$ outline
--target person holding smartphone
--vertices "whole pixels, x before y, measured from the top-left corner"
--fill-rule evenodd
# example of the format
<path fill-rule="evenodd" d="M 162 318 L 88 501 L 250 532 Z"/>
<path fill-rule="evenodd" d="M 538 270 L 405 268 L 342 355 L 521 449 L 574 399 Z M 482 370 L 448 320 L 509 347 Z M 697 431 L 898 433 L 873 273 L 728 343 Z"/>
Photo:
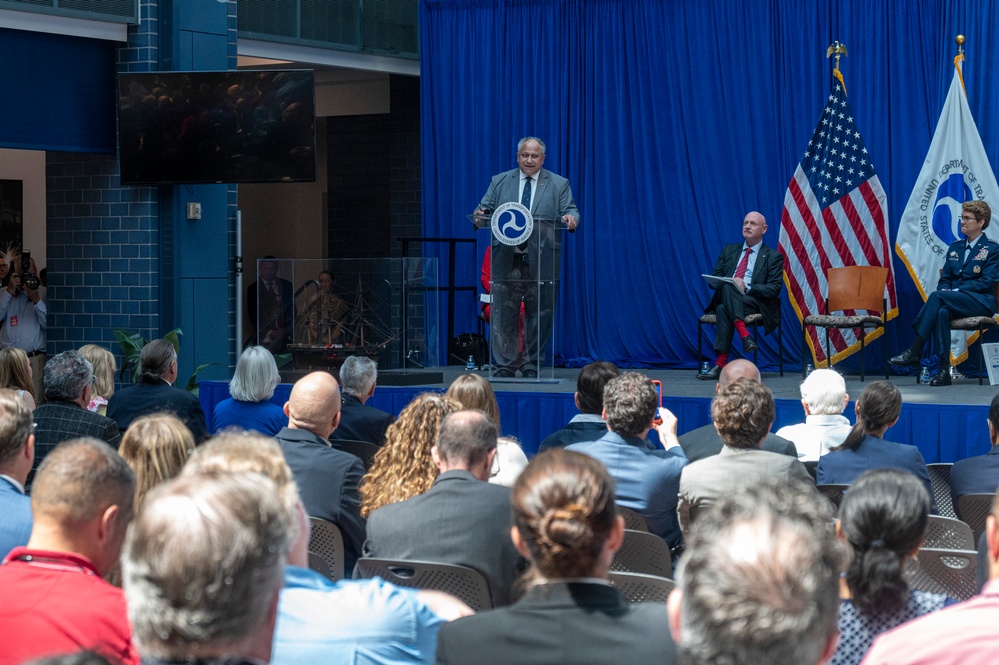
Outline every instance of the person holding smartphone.
<path fill-rule="evenodd" d="M 0 330 L 0 347 L 12 346 L 23 350 L 28 357 L 32 372 L 32 381 L 37 404 L 44 403 L 44 390 L 43 379 L 45 362 L 47 311 L 45 304 L 40 295 L 36 268 L 29 252 L 24 253 L 11 259 L 9 279 L 6 288 L 0 290 L 0 320 L 3 324 Z"/>

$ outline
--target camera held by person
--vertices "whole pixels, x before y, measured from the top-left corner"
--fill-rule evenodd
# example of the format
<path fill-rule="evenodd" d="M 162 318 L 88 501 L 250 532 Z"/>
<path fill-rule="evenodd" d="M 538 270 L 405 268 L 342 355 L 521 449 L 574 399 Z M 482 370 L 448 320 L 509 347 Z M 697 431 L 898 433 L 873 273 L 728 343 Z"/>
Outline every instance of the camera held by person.
<path fill-rule="evenodd" d="M 40 285 L 39 279 L 36 275 L 31 273 L 31 252 L 24 250 L 20 257 L 20 273 L 11 273 L 11 281 L 18 278 L 20 284 L 24 290 L 37 290 Z M 17 287 L 18 283 L 13 285 Z"/>

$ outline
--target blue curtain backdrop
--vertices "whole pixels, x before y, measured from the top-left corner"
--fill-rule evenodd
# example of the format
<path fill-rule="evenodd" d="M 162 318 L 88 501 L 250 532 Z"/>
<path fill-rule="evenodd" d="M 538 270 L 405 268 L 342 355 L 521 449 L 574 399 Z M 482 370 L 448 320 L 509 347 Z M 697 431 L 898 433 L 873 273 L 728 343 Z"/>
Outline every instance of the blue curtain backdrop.
<path fill-rule="evenodd" d="M 569 178 L 582 216 L 581 226 L 564 244 L 562 283 L 554 338 L 560 362 L 575 366 L 598 358 L 633 366 L 693 367 L 697 353 L 695 321 L 711 295 L 699 273 L 711 271 L 723 243 L 741 242 L 741 221 L 747 210 L 760 210 L 769 222 L 765 242 L 776 249 L 785 189 L 817 122 L 830 87 L 832 63 L 824 55 L 834 39 L 846 43 L 850 54 L 841 63 L 856 120 L 888 196 L 891 242 L 925 155 L 953 73 L 956 34 L 967 35 L 965 77 L 969 100 L 994 169 L 998 165 L 999 49 L 988 47 L 999 32 L 999 6 L 987 0 L 670 0 L 422 0 L 420 10 L 424 235 L 473 237 L 466 215 L 481 198 L 493 174 L 515 167 L 515 142 L 524 135 L 542 136 L 549 148 L 545 167 Z M 921 302 L 908 274 L 895 258 L 900 314 L 887 328 L 892 351 L 911 340 L 911 320 Z M 488 237 L 480 230 L 476 253 L 460 250 L 455 267 L 462 283 L 475 283 Z M 800 362 L 800 329 L 792 309 L 784 306 L 785 357 Z M 477 307 L 471 295 L 457 300 L 456 331 L 474 330 Z M 761 365 L 776 366 L 777 334 L 761 339 Z M 880 365 L 882 346 L 877 342 L 869 349 L 868 367 Z M 856 355 L 845 366 L 860 365 Z"/>

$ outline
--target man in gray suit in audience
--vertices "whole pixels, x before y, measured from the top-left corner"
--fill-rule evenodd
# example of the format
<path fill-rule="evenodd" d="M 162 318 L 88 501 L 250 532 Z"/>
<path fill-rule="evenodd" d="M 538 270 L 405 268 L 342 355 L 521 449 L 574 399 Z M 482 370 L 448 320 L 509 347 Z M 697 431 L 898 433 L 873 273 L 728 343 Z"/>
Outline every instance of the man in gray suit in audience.
<path fill-rule="evenodd" d="M 775 418 L 775 405 L 769 389 L 747 378 L 741 378 L 721 388 L 712 402 L 711 409 L 713 424 L 725 445 L 720 453 L 690 464 L 684 468 L 680 480 L 680 497 L 678 511 L 681 529 L 687 534 L 693 516 L 692 512 L 708 508 L 740 486 L 775 480 L 782 482 L 796 481 L 815 486 L 803 464 L 795 458 L 763 450 L 760 447 Z"/>
<path fill-rule="evenodd" d="M 364 557 L 428 561 L 462 565 L 476 569 L 487 577 L 494 606 L 512 603 L 511 588 L 519 573 L 521 558 L 511 540 L 511 504 L 509 488 L 488 483 L 497 445 L 497 429 L 480 410 L 468 410 L 449 414 L 441 423 L 437 445 L 430 451 L 441 473 L 427 493 L 377 509 L 368 518 Z"/>
<path fill-rule="evenodd" d="M 679 437 L 680 446 L 691 463 L 719 453 L 723 450 L 723 443 L 714 425 L 710 424 L 691 431 Z M 761 383 L 761 376 L 757 367 L 750 360 L 738 359 L 728 363 L 722 370 L 715 388 L 716 394 L 725 386 L 739 378 L 747 378 L 757 383 Z M 792 442 L 768 432 L 762 444 L 762 450 L 779 453 L 797 458 L 798 454 L 795 446 Z"/>

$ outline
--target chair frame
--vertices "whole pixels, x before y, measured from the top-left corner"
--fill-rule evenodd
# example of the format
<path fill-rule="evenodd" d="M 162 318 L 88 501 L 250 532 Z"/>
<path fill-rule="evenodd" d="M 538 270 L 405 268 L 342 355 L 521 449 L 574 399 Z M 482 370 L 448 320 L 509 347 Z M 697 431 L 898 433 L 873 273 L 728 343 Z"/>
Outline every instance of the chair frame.
<path fill-rule="evenodd" d="M 987 330 L 999 328 L 999 324 L 994 317 L 964 317 L 952 319 L 951 324 L 951 330 L 973 331 L 977 330 L 979 334 L 979 339 L 980 346 L 984 344 L 984 337 Z M 978 364 L 977 371 L 979 386 L 983 385 L 983 368 L 984 348 L 981 348 L 978 357 Z M 994 287 L 994 295 L 997 300 L 996 313 L 999 313 L 999 282 Z M 955 327 L 955 323 L 960 324 Z"/>
<path fill-rule="evenodd" d="M 966 523 L 958 519 L 937 515 L 930 515 L 922 547 L 933 549 L 973 550 L 977 547 L 972 528 Z"/>
<path fill-rule="evenodd" d="M 310 536 L 308 550 L 310 555 L 315 555 L 321 558 L 327 563 L 330 573 L 327 577 L 334 581 L 344 578 L 346 550 L 342 532 L 336 524 L 320 518 L 310 516 L 308 519 L 310 527 Z M 326 575 L 324 571 L 316 571 Z M 332 545 L 328 542 L 323 541 L 332 541 Z"/>
<path fill-rule="evenodd" d="M 876 266 L 845 266 L 827 269 L 827 295 L 825 303 L 825 316 L 831 316 L 828 312 L 851 310 L 877 311 L 881 320 L 880 324 L 861 322 L 859 326 L 824 326 L 806 323 L 808 316 L 802 320 L 802 379 L 806 377 L 805 365 L 808 346 L 807 339 L 807 329 L 821 327 L 827 329 L 826 340 L 826 367 L 832 368 L 832 358 L 828 332 L 829 328 L 860 330 L 861 358 L 861 382 L 865 381 L 865 342 L 867 325 L 873 325 L 872 331 L 881 328 L 886 333 L 887 300 L 883 295 L 889 269 Z M 885 379 L 889 379 L 888 370 L 888 351 L 887 340 L 882 340 L 884 357 Z M 876 293 L 870 281 L 878 273 L 882 274 L 880 279 L 874 278 L 874 284 L 880 283 L 880 289 Z M 852 289 L 855 293 L 843 293 L 838 290 L 842 288 Z M 843 316 L 835 318 L 847 318 Z M 881 306 L 877 307 L 879 301 Z"/>
<path fill-rule="evenodd" d="M 673 574 L 672 561 L 672 555 L 669 545 L 660 536 L 650 533 L 625 529 L 621 547 L 615 555 L 611 565 L 611 571 L 628 572 L 654 575 L 660 577 L 671 578 Z"/>
<path fill-rule="evenodd" d="M 436 562 L 371 558 L 362 558 L 357 561 L 354 573 L 354 579 L 371 578 L 377 576 L 398 586 L 424 590 L 436 590 L 452 594 L 477 611 L 493 607 L 492 595 L 486 576 L 476 569 L 466 566 Z M 442 577 L 455 582 L 455 585 L 439 584 Z"/>
<path fill-rule="evenodd" d="M 816 490 L 832 503 L 834 507 L 834 512 L 838 513 L 839 508 L 846 492 L 850 486 L 846 484 L 816 484 Z"/>
<path fill-rule="evenodd" d="M 617 504 L 618 514 L 625 518 L 625 529 L 636 531 L 649 532 L 648 524 L 643 515 L 633 509 Z"/>
<path fill-rule="evenodd" d="M 353 455 L 359 458 L 366 472 L 370 470 L 370 468 L 373 463 L 375 454 L 381 449 L 375 444 L 364 441 L 348 439 L 332 439 L 330 442 L 333 448 Z"/>
<path fill-rule="evenodd" d="M 957 519 L 956 507 L 953 503 L 953 499 L 950 484 L 950 473 L 953 463 L 944 463 L 931 463 L 926 465 L 929 474 L 938 512 L 942 516 Z"/>
<path fill-rule="evenodd" d="M 958 503 L 955 507 L 959 518 L 970 526 L 973 532 L 976 544 L 978 539 L 985 530 L 987 518 L 991 511 L 992 502 L 994 498 L 994 494 L 967 494 L 958 497 Z M 984 507 L 984 510 L 978 511 L 981 515 L 970 516 L 966 514 L 971 507 Z"/>
<path fill-rule="evenodd" d="M 703 332 L 703 325 L 716 325 L 717 317 L 715 313 L 701 314 L 698 320 L 698 340 L 697 344 L 698 354 L 697 370 L 699 374 L 701 365 L 706 359 L 702 351 L 704 333 Z M 778 350 L 779 372 L 780 377 L 784 377 L 784 360 L 783 327 L 781 322 L 782 310 L 782 298 L 778 295 L 777 302 L 777 309 L 778 323 L 777 327 L 778 339 Z M 752 327 L 753 339 L 758 341 L 758 329 L 762 323 L 762 314 L 751 314 L 746 316 L 745 323 Z M 753 363 L 758 366 L 758 355 L 759 347 L 753 353 Z"/>
<path fill-rule="evenodd" d="M 671 591 L 677 586 L 675 581 L 669 578 L 639 573 L 612 571 L 608 574 L 614 587 L 631 603 L 658 602 L 665 603 Z"/>
<path fill-rule="evenodd" d="M 907 568 L 904 574 L 906 581 L 911 588 L 927 591 L 933 593 L 942 593 L 958 601 L 967 600 L 976 594 L 977 586 L 975 574 L 977 566 L 977 550 L 957 550 L 938 548 L 921 548 L 917 553 L 914 561 Z M 962 568 L 951 564 L 956 561 L 964 562 Z"/>

